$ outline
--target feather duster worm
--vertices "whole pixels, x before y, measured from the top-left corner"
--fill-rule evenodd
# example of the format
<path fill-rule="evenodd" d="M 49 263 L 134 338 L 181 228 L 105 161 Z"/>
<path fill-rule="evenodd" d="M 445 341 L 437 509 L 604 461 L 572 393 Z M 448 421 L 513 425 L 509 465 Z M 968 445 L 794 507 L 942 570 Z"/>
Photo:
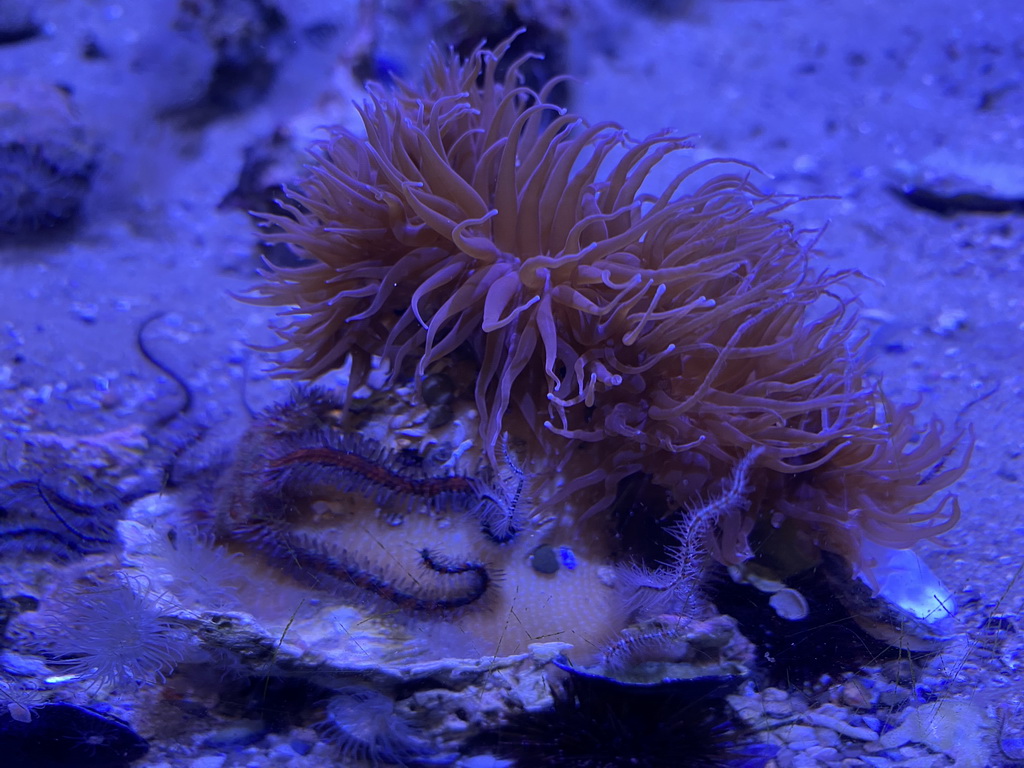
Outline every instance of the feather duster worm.
<path fill-rule="evenodd" d="M 716 557 L 730 563 L 748 556 L 748 536 L 765 509 L 805 524 L 817 544 L 856 560 L 861 535 L 897 548 L 950 529 L 960 515 L 954 501 L 923 512 L 910 510 L 956 479 L 967 464 L 932 472 L 956 448 L 957 440 L 944 441 L 937 423 L 922 431 L 913 421 L 913 407 L 894 408 L 865 377 L 853 303 L 844 285 L 854 272 L 817 270 L 811 262 L 817 233 L 797 231 L 781 214 L 795 199 L 768 196 L 751 183 L 749 169 L 735 162 L 709 161 L 685 169 L 657 194 L 642 190 L 652 168 L 692 146 L 687 138 L 662 133 L 636 142 L 614 123 L 591 124 L 546 101 L 553 82 L 537 93 L 521 84 L 522 58 L 496 74 L 509 40 L 490 51 L 479 49 L 465 61 L 435 50 L 421 87 L 398 81 L 393 91 L 372 85 L 361 112 L 366 139 L 340 127 L 314 149 L 315 161 L 282 215 L 263 217 L 278 229 L 266 239 L 287 244 L 305 261 L 301 266 L 268 266 L 250 301 L 285 307 L 281 351 L 293 350 L 282 369 L 309 379 L 351 361 L 349 394 L 365 383 L 373 357 L 388 361 L 392 377 L 413 374 L 420 383 L 433 362 L 469 351 L 478 370 L 474 392 L 481 436 L 492 463 L 503 431 L 530 442 L 533 464 L 570 479 L 546 497 L 546 504 L 588 497 L 588 515 L 609 508 L 624 477 L 648 471 L 674 505 L 693 505 L 716 490 L 742 456 L 759 451 L 750 479 L 751 500 L 717 521 Z"/>

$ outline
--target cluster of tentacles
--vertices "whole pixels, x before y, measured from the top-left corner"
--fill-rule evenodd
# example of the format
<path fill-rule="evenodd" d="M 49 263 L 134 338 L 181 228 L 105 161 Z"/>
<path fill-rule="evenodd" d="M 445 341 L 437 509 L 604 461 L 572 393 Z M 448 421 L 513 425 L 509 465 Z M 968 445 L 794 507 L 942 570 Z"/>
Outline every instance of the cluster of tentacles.
<path fill-rule="evenodd" d="M 750 476 L 751 503 L 721 516 L 714 555 L 729 564 L 744 560 L 754 528 L 770 528 L 769 514 L 794 522 L 814 544 L 858 563 L 861 538 L 900 548 L 949 530 L 960 517 L 955 501 L 914 509 L 961 475 L 967 460 L 943 466 L 960 441 L 942 438 L 941 424 L 915 424 L 914 406 L 896 406 L 867 378 L 847 272 L 818 269 L 813 263 L 818 233 L 799 231 L 781 215 L 795 200 L 768 195 L 752 184 L 750 167 L 722 160 L 683 166 L 660 191 L 647 191 L 652 172 L 692 146 L 687 138 L 660 133 L 637 142 L 614 123 L 591 124 L 548 102 L 550 85 L 536 92 L 522 84 L 520 58 L 499 75 L 509 40 L 490 51 L 478 49 L 466 60 L 436 51 L 420 85 L 399 81 L 393 90 L 371 85 L 368 103 L 360 109 L 366 137 L 339 126 L 316 148 L 309 176 L 291 192 L 285 215 L 266 217 L 269 239 L 294 249 L 299 266 L 269 265 L 249 300 L 283 307 L 283 368 L 308 379 L 349 364 L 347 403 L 380 359 L 395 383 L 410 377 L 419 385 L 433 368 L 471 359 L 480 444 L 494 464 L 503 432 L 529 443 L 537 472 L 552 477 L 550 492 L 537 495 L 552 511 L 569 502 L 582 520 L 612 506 L 623 479 L 647 472 L 678 508 L 708 498 L 744 456 L 758 455 Z"/>

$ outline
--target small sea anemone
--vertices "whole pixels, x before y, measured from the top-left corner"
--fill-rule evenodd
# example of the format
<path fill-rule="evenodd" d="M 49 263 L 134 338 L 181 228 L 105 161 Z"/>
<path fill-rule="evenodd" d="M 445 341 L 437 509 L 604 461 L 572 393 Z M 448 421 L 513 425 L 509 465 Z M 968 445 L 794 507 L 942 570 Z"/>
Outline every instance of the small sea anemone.
<path fill-rule="evenodd" d="M 912 406 L 894 408 L 865 376 L 854 301 L 847 287 L 853 271 L 827 271 L 811 264 L 818 233 L 799 231 L 781 215 L 796 199 L 769 196 L 752 184 L 750 166 L 715 159 L 684 168 L 659 192 L 645 191 L 651 171 L 693 145 L 687 137 L 665 133 L 634 141 L 615 123 L 590 124 L 547 101 L 553 81 L 536 93 L 521 83 L 522 57 L 497 76 L 507 40 L 491 52 L 478 48 L 466 61 L 434 50 L 421 87 L 397 80 L 394 91 L 369 85 L 370 101 L 360 109 L 367 137 L 337 127 L 316 149 L 309 177 L 291 192 L 285 215 L 263 217 L 276 228 L 266 239 L 290 246 L 304 261 L 300 266 L 268 266 L 250 301 L 285 307 L 281 350 L 295 353 L 281 363 L 284 370 L 310 379 L 350 361 L 349 395 L 366 382 L 373 359 L 385 360 L 393 377 L 413 376 L 418 385 L 439 361 L 467 356 L 475 367 L 474 396 L 482 444 L 493 465 L 502 433 L 527 442 L 533 467 L 568 478 L 557 490 L 536 495 L 552 507 L 571 498 L 584 517 L 611 507 L 622 479 L 647 471 L 673 506 L 700 504 L 745 454 L 761 449 L 750 480 L 752 500 L 717 522 L 716 558 L 735 563 L 749 556 L 748 535 L 772 511 L 810 526 L 817 545 L 856 559 L 860 535 L 900 547 L 950 529 L 960 514 L 954 503 L 915 513 L 909 510 L 957 478 L 967 464 L 932 472 L 956 447 L 936 423 L 923 430 L 914 423 Z"/>
<path fill-rule="evenodd" d="M 73 591 L 48 609 L 49 623 L 44 641 L 48 653 L 64 674 L 72 675 L 95 687 L 126 688 L 146 683 L 163 682 L 165 678 L 184 657 L 185 641 L 175 623 L 163 614 L 146 581 L 119 574 L 115 582 L 100 587 Z"/>
<path fill-rule="evenodd" d="M 324 719 L 316 728 L 337 745 L 345 765 L 357 762 L 375 766 L 396 764 L 404 765 L 405 761 L 430 754 L 434 751 L 431 745 L 415 734 L 411 727 L 395 709 L 395 701 L 382 693 L 362 686 L 351 686 L 337 690 L 327 703 Z"/>
<path fill-rule="evenodd" d="M 187 606 L 201 606 L 208 609 L 230 609 L 238 606 L 238 585 L 244 583 L 245 575 L 239 563 L 240 555 L 215 542 L 212 535 L 193 527 L 183 526 L 179 528 L 171 528 L 160 538 L 159 565 L 173 581 L 173 587 L 177 600 Z"/>
<path fill-rule="evenodd" d="M 97 164 L 98 147 L 76 115 L 69 94 L 59 87 L 30 77 L 0 78 L 0 237 L 11 235 L 27 235 L 71 222 L 78 214 L 89 191 Z"/>

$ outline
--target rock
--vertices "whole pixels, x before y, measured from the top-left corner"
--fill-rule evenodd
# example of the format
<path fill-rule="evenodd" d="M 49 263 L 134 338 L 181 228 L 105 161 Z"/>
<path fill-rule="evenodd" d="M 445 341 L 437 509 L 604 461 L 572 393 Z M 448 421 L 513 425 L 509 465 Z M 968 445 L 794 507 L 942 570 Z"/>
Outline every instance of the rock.
<path fill-rule="evenodd" d="M 854 726 L 833 715 L 818 711 L 810 711 L 804 714 L 805 720 L 813 725 L 828 728 L 847 738 L 869 742 L 878 740 L 878 735 L 869 728 Z"/>
<path fill-rule="evenodd" d="M 214 53 L 201 93 L 188 103 L 176 105 L 164 113 L 187 128 L 201 127 L 218 118 L 243 111 L 260 102 L 268 93 L 276 78 L 278 69 L 291 47 L 287 19 L 275 4 L 266 0 L 203 0 L 199 2 L 181 3 L 174 29 L 186 37 L 203 44 Z"/>
<path fill-rule="evenodd" d="M 34 709 L 32 718 L 27 722 L 15 721 L 5 709 L 0 709 L 0 742 L 3 746 L 3 760 L 5 765 L 39 768 L 66 768 L 71 765 L 95 768 L 125 768 L 148 752 L 149 744 L 125 723 L 116 719 L 103 716 L 89 709 L 62 703 L 40 705 Z"/>
<path fill-rule="evenodd" d="M 840 702 L 846 706 L 858 709 L 869 709 L 873 704 L 873 697 L 865 684 L 859 680 L 853 679 L 843 685 L 840 691 Z"/>
<path fill-rule="evenodd" d="M 983 768 L 992 765 L 986 739 L 991 723 L 977 707 L 966 701 L 943 701 L 928 703 L 915 709 L 908 710 L 902 723 L 896 728 L 883 734 L 879 739 L 880 745 L 887 749 L 904 748 L 908 745 L 921 744 L 927 746 L 930 750 L 950 757 L 958 768 Z"/>
<path fill-rule="evenodd" d="M 0 44 L 18 43 L 32 38 L 39 34 L 41 30 L 36 18 L 31 0 L 5 0 L 0 7 Z"/>

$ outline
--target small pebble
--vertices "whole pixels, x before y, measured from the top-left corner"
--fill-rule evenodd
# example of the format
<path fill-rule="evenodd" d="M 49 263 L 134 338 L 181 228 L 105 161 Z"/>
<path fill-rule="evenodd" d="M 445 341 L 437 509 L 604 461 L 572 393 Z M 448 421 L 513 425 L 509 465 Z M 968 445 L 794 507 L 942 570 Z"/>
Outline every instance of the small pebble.
<path fill-rule="evenodd" d="M 919 672 L 910 660 L 904 658 L 896 660 L 888 661 L 881 666 L 881 673 L 884 678 L 890 682 L 905 684 L 914 682 L 920 676 Z"/>
<path fill-rule="evenodd" d="M 841 737 L 835 730 L 828 728 L 822 728 L 820 727 L 815 729 L 816 735 L 816 740 L 819 745 L 831 747 L 834 746 L 838 747 L 841 742 Z"/>
<path fill-rule="evenodd" d="M 289 743 L 274 743 L 266 753 L 270 760 L 277 763 L 283 763 L 289 761 L 294 756 L 295 752 Z"/>
<path fill-rule="evenodd" d="M 927 757 L 934 760 L 933 756 L 929 754 L 924 748 L 916 745 L 908 745 L 900 748 L 898 752 L 902 757 L 908 760 L 912 760 L 916 758 Z M 905 764 L 902 762 L 901 766 Z"/>
<path fill-rule="evenodd" d="M 880 732 L 882 728 L 882 721 L 877 717 L 866 715 L 862 715 L 861 718 L 865 726 L 870 728 L 876 732 Z"/>
<path fill-rule="evenodd" d="M 906 705 L 912 698 L 912 694 L 909 690 L 899 687 L 885 689 L 879 693 L 877 702 L 878 706 L 888 709 L 899 709 Z"/>
<path fill-rule="evenodd" d="M 454 412 L 449 404 L 441 404 L 431 407 L 428 412 L 427 425 L 430 429 L 437 429 L 450 423 L 454 417 Z"/>
<path fill-rule="evenodd" d="M 421 387 L 422 394 L 424 402 L 429 406 L 447 405 L 454 399 L 455 385 L 453 381 L 448 375 L 442 373 L 428 375 L 423 380 Z"/>
<path fill-rule="evenodd" d="M 206 747 L 218 748 L 246 746 L 259 740 L 265 733 L 264 724 L 260 721 L 240 721 L 235 723 L 215 729 L 202 741 L 202 745 Z"/>
<path fill-rule="evenodd" d="M 838 758 L 839 754 L 837 750 L 831 746 L 827 746 L 819 745 L 808 749 L 806 754 L 815 759 L 820 763 L 828 764 L 832 763 Z"/>
<path fill-rule="evenodd" d="M 809 614 L 809 604 L 802 594 L 796 590 L 789 588 L 785 588 L 773 594 L 769 599 L 769 604 L 780 618 L 792 621 L 804 620 Z"/>
<path fill-rule="evenodd" d="M 576 568 L 577 562 L 574 554 L 570 548 L 565 546 L 559 547 L 559 553 L 562 563 L 567 570 L 571 571 Z"/>
<path fill-rule="evenodd" d="M 946 336 L 952 335 L 956 331 L 962 328 L 967 324 L 968 316 L 964 310 L 957 308 L 943 310 L 939 315 L 933 325 L 931 330 L 939 335 Z"/>
<path fill-rule="evenodd" d="M 559 560 L 554 549 L 547 545 L 542 545 L 535 550 L 530 557 L 530 562 L 532 567 L 536 572 L 544 574 L 554 574 L 559 568 Z"/>
<path fill-rule="evenodd" d="M 831 729 L 843 736 L 853 739 L 864 741 L 877 741 L 880 736 L 869 728 L 853 726 L 835 717 L 817 712 L 807 712 L 804 717 L 810 724 Z"/>
<path fill-rule="evenodd" d="M 71 307 L 71 311 L 73 315 L 83 322 L 90 324 L 94 323 L 98 319 L 99 309 L 97 304 L 89 302 L 72 302 Z"/>
<path fill-rule="evenodd" d="M 840 720 L 844 721 L 848 720 L 849 713 L 843 708 L 833 704 L 825 703 L 814 709 L 814 711 L 821 714 L 833 717 Z"/>
<path fill-rule="evenodd" d="M 791 725 L 779 729 L 781 734 L 792 748 L 796 749 L 796 744 L 805 742 L 812 743 L 816 742 L 816 734 L 813 727 L 802 725 Z"/>
<path fill-rule="evenodd" d="M 36 18 L 34 4 L 31 0 L 6 0 L 0 7 L 0 44 L 16 43 L 33 38 L 41 32 L 41 27 Z"/>
<path fill-rule="evenodd" d="M 764 713 L 770 717 L 778 719 L 784 719 L 789 717 L 794 713 L 789 704 L 784 702 L 766 702 L 763 708 Z"/>
<path fill-rule="evenodd" d="M 869 709 L 872 705 L 872 697 L 870 692 L 864 684 L 858 680 L 851 680 L 843 685 L 840 692 L 840 700 L 844 705 L 858 709 Z"/>
<path fill-rule="evenodd" d="M 122 403 L 122 399 L 120 395 L 113 391 L 106 391 L 101 395 L 99 402 L 100 406 L 104 409 L 111 409 L 116 407 Z"/>

